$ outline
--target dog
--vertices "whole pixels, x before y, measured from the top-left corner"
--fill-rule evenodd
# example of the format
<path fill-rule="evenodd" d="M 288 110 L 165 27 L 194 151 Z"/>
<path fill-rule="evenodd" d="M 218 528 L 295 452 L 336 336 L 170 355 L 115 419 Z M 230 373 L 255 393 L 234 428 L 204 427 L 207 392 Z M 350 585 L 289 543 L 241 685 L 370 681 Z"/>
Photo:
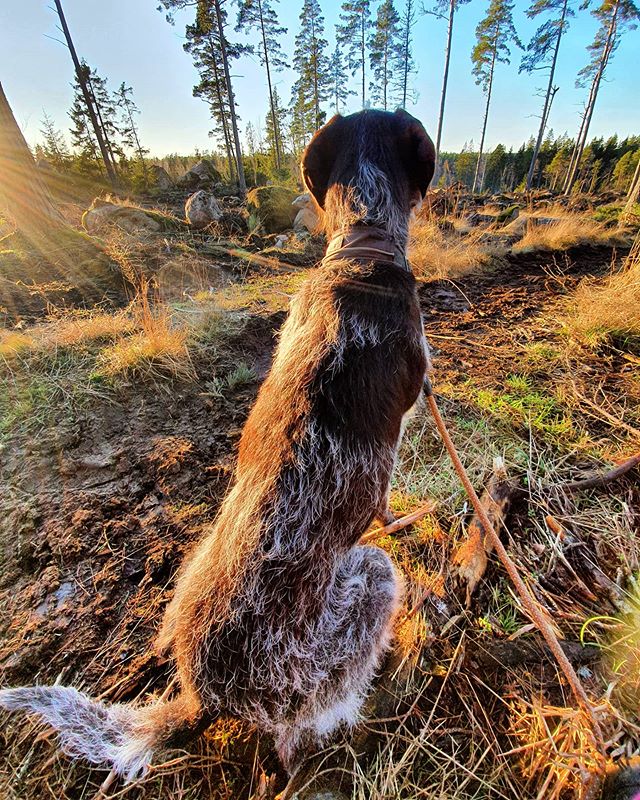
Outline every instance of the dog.
<path fill-rule="evenodd" d="M 376 670 L 390 642 L 403 591 L 402 581 L 384 550 L 357 542 L 376 516 L 387 522 L 389 487 L 405 415 L 420 395 L 428 359 L 414 278 L 405 257 L 410 216 L 426 194 L 434 170 L 435 150 L 421 123 L 407 113 L 367 110 L 348 116 L 335 115 L 311 140 L 302 158 L 303 181 L 324 217 L 329 244 L 324 260 L 293 301 L 272 364 L 242 433 L 234 482 L 215 521 L 182 566 L 159 634 L 159 647 L 172 652 L 181 689 L 175 699 L 146 706 L 101 704 L 70 687 L 21 687 L 0 691 L 0 706 L 35 712 L 59 731 L 61 747 L 70 755 L 109 767 L 129 781 L 145 772 L 157 748 L 174 746 L 204 729 L 220 714 L 236 715 L 273 735 L 280 760 L 290 773 L 340 727 L 355 724 Z"/>

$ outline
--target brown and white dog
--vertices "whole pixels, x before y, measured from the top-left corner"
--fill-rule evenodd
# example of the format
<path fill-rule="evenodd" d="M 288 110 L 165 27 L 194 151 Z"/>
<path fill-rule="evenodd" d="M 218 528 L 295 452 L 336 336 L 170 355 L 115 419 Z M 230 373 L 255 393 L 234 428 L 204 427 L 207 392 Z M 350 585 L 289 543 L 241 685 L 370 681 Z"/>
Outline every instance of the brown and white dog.
<path fill-rule="evenodd" d="M 424 197 L 434 170 L 434 146 L 419 122 L 405 112 L 366 111 L 346 117 L 335 116 L 315 135 L 303 155 L 303 179 L 324 213 L 330 244 L 322 264 L 293 301 L 270 370 L 243 431 L 234 483 L 215 522 L 183 566 L 160 633 L 160 646 L 172 649 L 181 688 L 176 699 L 148 706 L 104 705 L 69 687 L 22 687 L 0 691 L 0 706 L 35 712 L 60 731 L 61 746 L 68 754 L 110 767 L 128 780 L 145 771 L 157 747 L 170 746 L 200 730 L 219 714 L 234 714 L 273 734 L 282 763 L 293 772 L 307 749 L 316 747 L 342 724 L 353 725 L 390 638 L 403 586 L 388 556 L 379 548 L 357 544 L 374 517 L 386 516 L 389 485 L 404 416 L 420 394 L 428 359 L 413 278 L 405 258 L 410 212 Z"/>

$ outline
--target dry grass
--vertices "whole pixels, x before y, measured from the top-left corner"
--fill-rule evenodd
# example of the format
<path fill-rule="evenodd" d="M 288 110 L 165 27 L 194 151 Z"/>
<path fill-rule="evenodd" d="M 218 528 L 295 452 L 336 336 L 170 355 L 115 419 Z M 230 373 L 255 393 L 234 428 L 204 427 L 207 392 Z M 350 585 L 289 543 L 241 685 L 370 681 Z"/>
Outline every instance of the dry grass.
<path fill-rule="evenodd" d="M 609 229 L 587 216 L 579 215 L 569 215 L 565 212 L 564 216 L 556 222 L 542 225 L 535 225 L 529 224 L 523 238 L 512 246 L 512 253 L 527 253 L 541 251 L 565 250 L 571 247 L 582 245 L 595 245 L 608 246 L 623 245 L 628 243 L 628 237 L 620 231 Z M 543 213 L 529 216 L 547 216 Z"/>
<path fill-rule="evenodd" d="M 565 318 L 565 325 L 571 335 L 591 345 L 596 345 L 606 340 L 613 339 L 617 341 L 640 338 L 640 237 L 621 271 L 613 272 L 604 280 L 585 279 L 575 293 L 569 315 Z"/>
<path fill-rule="evenodd" d="M 503 253 L 504 249 L 482 241 L 486 234 L 482 229 L 473 229 L 466 235 L 461 235 L 456 232 L 449 233 L 442 230 L 434 220 L 420 218 L 414 222 L 411 228 L 408 255 L 415 274 L 419 277 L 438 279 L 456 278 L 479 268 L 486 267 Z"/>

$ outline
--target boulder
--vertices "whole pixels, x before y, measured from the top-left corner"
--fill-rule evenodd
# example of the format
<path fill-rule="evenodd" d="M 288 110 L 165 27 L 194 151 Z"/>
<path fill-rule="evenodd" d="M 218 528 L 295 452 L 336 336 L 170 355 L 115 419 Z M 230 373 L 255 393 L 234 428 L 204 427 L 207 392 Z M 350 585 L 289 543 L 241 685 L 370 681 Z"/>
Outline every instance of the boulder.
<path fill-rule="evenodd" d="M 177 180 L 178 187 L 192 190 L 193 191 L 200 188 L 206 188 L 222 181 L 222 176 L 210 159 L 204 158 L 199 161 Z"/>
<path fill-rule="evenodd" d="M 313 233 L 318 229 L 320 222 L 316 208 L 311 196 L 309 193 L 304 193 L 295 198 L 292 205 L 297 211 L 293 224 L 294 231 L 301 232 L 305 230 Z"/>
<path fill-rule="evenodd" d="M 154 164 L 150 167 L 153 178 L 153 183 L 156 188 L 164 191 L 174 187 L 174 182 L 164 167 Z"/>
<path fill-rule="evenodd" d="M 96 233 L 109 227 L 114 226 L 130 233 L 142 231 L 151 232 L 158 232 L 161 228 L 160 223 L 140 208 L 116 204 L 96 197 L 89 209 L 82 215 L 82 224 L 88 233 Z"/>
<path fill-rule="evenodd" d="M 202 189 L 189 196 L 185 204 L 185 215 L 188 222 L 191 226 L 198 229 L 202 229 L 213 222 L 218 222 L 221 218 L 223 213 L 218 202 L 215 197 L 211 192 Z"/>
<path fill-rule="evenodd" d="M 292 205 L 296 197 L 296 193 L 286 187 L 274 186 L 252 188 L 247 195 L 247 210 L 250 216 L 254 216 L 262 230 L 267 234 L 278 233 L 292 228 L 293 222 L 296 216 L 296 211 Z"/>

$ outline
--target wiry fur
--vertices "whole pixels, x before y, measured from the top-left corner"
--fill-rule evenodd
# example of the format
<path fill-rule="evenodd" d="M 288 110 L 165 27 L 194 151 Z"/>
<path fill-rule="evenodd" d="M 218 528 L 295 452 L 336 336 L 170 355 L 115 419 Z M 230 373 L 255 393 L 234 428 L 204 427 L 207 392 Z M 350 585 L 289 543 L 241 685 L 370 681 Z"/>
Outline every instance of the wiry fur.
<path fill-rule="evenodd" d="M 306 748 L 315 747 L 343 724 L 353 725 L 390 637 L 403 586 L 388 556 L 380 548 L 357 545 L 374 516 L 384 514 L 403 416 L 419 395 L 427 362 L 413 275 L 395 263 L 337 261 L 328 262 L 311 277 L 293 302 L 273 362 L 242 434 L 234 486 L 224 501 L 216 521 L 183 565 L 160 632 L 159 645 L 174 652 L 182 692 L 174 701 L 146 708 L 106 707 L 67 687 L 27 688 L 0 691 L 0 705 L 35 711 L 61 731 L 62 745 L 70 754 L 109 764 L 127 778 L 145 769 L 156 746 L 173 743 L 179 733 L 195 732 L 217 713 L 232 713 L 272 733 L 283 764 L 293 772 Z M 395 236 L 405 229 L 410 207 L 410 180 L 406 172 L 389 173 L 389 154 L 376 163 L 368 161 L 377 151 L 365 137 L 342 142 L 348 161 L 360 166 L 344 183 L 331 179 L 333 166 L 328 165 L 324 192 L 318 190 L 318 170 L 311 190 L 318 201 L 331 209 L 329 225 L 341 225 L 352 214 L 355 195 L 361 220 L 384 222 Z M 314 138 L 305 155 L 304 170 L 321 148 L 334 120 Z M 385 114 L 402 135 L 417 121 Z M 414 167 L 423 184 L 429 167 L 416 156 Z M 346 118 L 361 129 L 362 115 Z"/>

